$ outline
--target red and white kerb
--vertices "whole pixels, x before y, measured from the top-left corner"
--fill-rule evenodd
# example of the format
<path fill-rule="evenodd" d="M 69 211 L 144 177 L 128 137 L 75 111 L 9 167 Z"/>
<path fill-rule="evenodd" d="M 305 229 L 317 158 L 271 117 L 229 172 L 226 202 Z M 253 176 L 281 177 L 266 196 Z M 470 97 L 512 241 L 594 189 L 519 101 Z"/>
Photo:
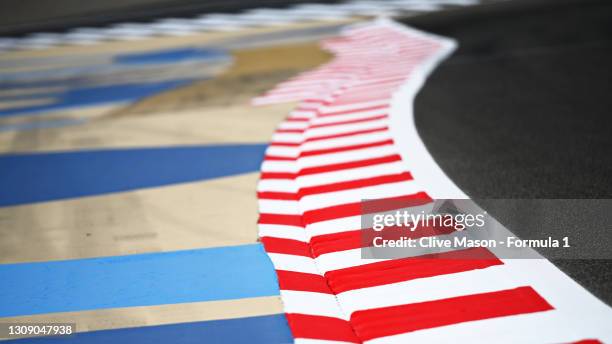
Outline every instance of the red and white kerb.
<path fill-rule="evenodd" d="M 412 116 L 413 98 L 431 69 L 455 49 L 455 41 L 407 28 L 386 19 L 349 27 L 339 37 L 322 41 L 322 46 L 336 56 L 331 62 L 293 78 L 252 101 L 257 105 L 299 100 L 297 108 L 279 125 L 267 150 L 258 186 L 260 238 L 275 267 L 287 318 L 297 343 L 345 342 L 355 343 L 454 342 L 563 343 L 587 340 L 612 341 L 612 314 L 608 308 L 544 259 L 500 259 L 483 247 L 442 253 L 435 259 L 425 256 L 396 259 L 360 259 L 361 199 L 393 200 L 423 206 L 438 198 L 467 198 L 439 169 L 422 144 L 414 128 Z M 438 231 L 421 230 L 418 235 L 445 235 Z M 461 259 L 462 255 L 477 253 L 480 259 Z"/>

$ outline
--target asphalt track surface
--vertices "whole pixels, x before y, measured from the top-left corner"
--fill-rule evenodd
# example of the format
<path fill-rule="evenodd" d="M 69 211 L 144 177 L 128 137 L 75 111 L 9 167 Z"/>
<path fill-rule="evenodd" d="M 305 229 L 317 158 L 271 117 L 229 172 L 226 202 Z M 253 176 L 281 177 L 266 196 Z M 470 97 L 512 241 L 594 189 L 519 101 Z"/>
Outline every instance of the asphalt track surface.
<path fill-rule="evenodd" d="M 474 199 L 503 199 L 612 198 L 612 124 L 610 91 L 612 87 L 612 3 L 604 1 L 514 1 L 505 3 L 462 9 L 407 19 L 405 23 L 427 31 L 455 38 L 459 44 L 458 50 L 435 70 L 417 97 L 415 104 L 416 126 L 428 149 L 440 166 L 458 186 Z M 584 213 L 569 215 L 566 208 L 546 209 L 547 214 L 555 216 L 563 229 L 555 231 L 528 220 L 510 216 L 502 209 L 494 209 L 493 202 L 481 201 L 481 205 L 519 236 L 568 235 L 580 241 L 582 251 L 595 250 L 610 258 L 610 230 L 597 231 L 592 225 L 594 220 Z M 612 305 L 612 260 L 570 259 L 551 259 L 561 269 L 605 302 Z"/>

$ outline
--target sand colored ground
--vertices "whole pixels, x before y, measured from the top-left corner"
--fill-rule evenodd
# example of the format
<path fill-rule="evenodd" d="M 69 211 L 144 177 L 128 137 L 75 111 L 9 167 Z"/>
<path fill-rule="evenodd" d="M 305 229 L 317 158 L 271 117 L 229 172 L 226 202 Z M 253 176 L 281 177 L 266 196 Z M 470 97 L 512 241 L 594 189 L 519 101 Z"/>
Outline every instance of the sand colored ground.
<path fill-rule="evenodd" d="M 286 115 L 292 106 L 285 104 L 266 107 L 237 106 L 225 107 L 212 107 L 205 109 L 194 108 L 185 110 L 165 112 L 147 116 L 126 116 L 103 120 L 95 120 L 81 125 L 36 130 L 0 132 L 0 153 L 63 151 L 87 149 L 124 148 L 162 146 L 208 144 L 268 142 L 275 127 Z"/>
<path fill-rule="evenodd" d="M 0 97 L 9 97 L 31 95 L 42 95 L 52 93 L 57 93 L 65 90 L 65 87 L 57 87 L 59 86 L 51 87 L 52 86 L 46 87 L 42 86 L 40 87 L 33 87 L 14 89 L 8 88 L 10 89 L 0 89 Z"/>
<path fill-rule="evenodd" d="M 32 106 L 46 105 L 54 103 L 56 100 L 53 98 L 36 98 L 34 99 L 8 100 L 0 100 L 0 111 L 9 110 L 17 108 Z"/>
<path fill-rule="evenodd" d="M 250 298 L 233 300 L 201 302 L 153 306 L 109 309 L 90 311 L 69 312 L 5 318 L 0 318 L 0 323 L 66 323 L 77 322 L 77 331 L 82 332 L 118 328 L 129 328 L 143 326 L 202 321 L 228 319 L 283 313 L 281 299 L 277 296 Z"/>
<path fill-rule="evenodd" d="M 200 182 L 178 184 L 155 188 L 90 197 L 0 208 L 0 263 L 8 263 L 68 259 L 167 251 L 255 243 L 257 239 L 257 218 L 258 214 L 255 190 L 258 173 L 242 175 Z"/>
<path fill-rule="evenodd" d="M 115 102 L 117 103 L 104 104 L 86 107 L 70 108 L 45 112 L 26 114 L 15 116 L 0 117 L 0 127 L 8 125 L 15 125 L 39 122 L 44 122 L 58 120 L 91 119 L 105 115 L 124 106 L 126 104 L 122 102 Z"/>
<path fill-rule="evenodd" d="M 49 114 L 9 117 L 0 119 L 0 125 L 13 125 L 47 120 L 89 118 L 89 122 L 75 126 L 19 131 L 0 132 L 0 153 L 30 152 L 87 149 L 221 143 L 268 142 L 276 126 L 288 113 L 295 104 L 285 104 L 263 107 L 254 107 L 249 104 L 251 98 L 262 93 L 282 81 L 302 71 L 308 70 L 328 60 L 330 56 L 314 42 L 306 42 L 232 51 L 235 60 L 231 67 L 216 78 L 199 82 L 147 98 L 129 106 L 101 106 L 79 109 L 69 109 Z"/>
<path fill-rule="evenodd" d="M 154 96 L 117 111 L 114 115 L 145 114 L 195 107 L 226 106 L 237 104 L 244 104 L 248 106 L 250 99 L 268 90 L 278 83 L 287 79 L 303 71 L 311 69 L 322 64 L 332 58 L 330 54 L 320 49 L 317 42 L 308 42 L 232 51 L 234 63 L 228 70 L 214 79 L 198 82 L 191 85 Z"/>

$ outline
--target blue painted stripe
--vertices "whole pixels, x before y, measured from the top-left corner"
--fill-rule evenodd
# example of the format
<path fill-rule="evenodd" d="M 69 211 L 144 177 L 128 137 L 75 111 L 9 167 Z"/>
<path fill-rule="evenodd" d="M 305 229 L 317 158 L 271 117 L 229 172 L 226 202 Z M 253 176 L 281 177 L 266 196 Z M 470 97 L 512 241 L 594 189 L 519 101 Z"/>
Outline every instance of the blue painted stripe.
<path fill-rule="evenodd" d="M 0 155 L 0 206 L 6 206 L 118 192 L 185 182 L 204 180 L 253 172 L 259 170 L 266 146 L 262 144 L 189 146 L 153 148 L 80 151 L 72 152 Z"/>
<path fill-rule="evenodd" d="M 229 56 L 225 51 L 213 48 L 192 48 L 186 48 L 152 51 L 141 53 L 133 53 L 116 55 L 113 60 L 114 63 L 125 64 L 133 64 L 137 65 L 150 64 L 159 64 L 174 63 L 188 61 L 203 61 L 228 60 Z"/>
<path fill-rule="evenodd" d="M 0 264 L 0 317 L 8 317 L 26 315 L 125 307 L 157 305 L 245 298 L 278 295 L 279 291 L 274 268 L 260 243 L 247 245 L 168 252 L 59 261 L 28 263 Z"/>
<path fill-rule="evenodd" d="M 292 343 L 293 339 L 284 314 L 271 315 L 245 318 L 209 321 L 133 328 L 79 333 L 69 337 L 41 338 L 14 340 L 6 343 L 33 344 L 71 344 L 75 343 L 84 344 L 123 344 L 154 343 L 189 344 L 216 343 L 236 343 L 269 344 Z"/>
<path fill-rule="evenodd" d="M 190 79 L 182 80 L 176 80 L 110 85 L 84 87 L 71 89 L 59 94 L 52 94 L 59 99 L 55 103 L 0 110 L 0 117 L 23 115 L 37 114 L 77 107 L 99 105 L 113 103 L 133 101 L 175 88 L 186 85 L 194 81 Z M 45 86 L 41 82 L 39 86 Z"/>

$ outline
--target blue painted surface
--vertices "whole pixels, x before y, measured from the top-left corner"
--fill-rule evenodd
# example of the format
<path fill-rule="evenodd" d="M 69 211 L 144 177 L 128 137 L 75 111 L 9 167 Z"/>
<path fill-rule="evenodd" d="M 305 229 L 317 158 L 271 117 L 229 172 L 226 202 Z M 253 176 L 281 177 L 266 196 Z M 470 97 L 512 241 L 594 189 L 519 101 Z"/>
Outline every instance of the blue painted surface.
<path fill-rule="evenodd" d="M 55 111 L 65 109 L 86 106 L 99 105 L 113 103 L 133 101 L 175 88 L 186 85 L 194 80 L 186 79 L 188 80 L 175 80 L 155 82 L 119 84 L 114 85 L 94 86 L 70 89 L 62 93 L 52 95 L 57 98 L 57 102 L 49 104 L 22 107 L 4 110 L 0 110 L 0 117 L 37 114 L 45 112 Z M 39 84 L 41 87 L 46 85 Z"/>
<path fill-rule="evenodd" d="M 54 344 L 58 343 L 71 344 L 75 343 L 84 344 L 110 344 L 161 343 L 178 344 L 229 343 L 276 344 L 294 342 L 284 314 L 271 315 L 234 319 L 198 322 L 156 326 L 79 333 L 73 336 L 65 337 L 25 339 L 10 341 L 6 343 L 31 344 Z"/>
<path fill-rule="evenodd" d="M 167 50 L 155 51 L 143 53 L 122 54 L 115 56 L 113 62 L 121 64 L 134 64 L 138 65 L 147 64 L 158 64 L 175 63 L 195 60 L 200 61 L 213 60 L 225 60 L 229 58 L 228 54 L 222 50 L 209 48 L 192 48 L 184 48 Z"/>
<path fill-rule="evenodd" d="M 274 269 L 261 244 L 246 245 L 168 252 L 72 260 L 29 263 L 0 264 L 0 317 L 15 316 L 124 307 L 158 305 L 279 295 Z"/>
<path fill-rule="evenodd" d="M 203 180 L 258 171 L 264 156 L 266 144 L 244 144 L 237 145 L 184 146 L 172 147 L 102 150 L 25 154 L 0 155 L 0 206 L 7 206 L 77 197 L 97 195 L 179 183 Z"/>

